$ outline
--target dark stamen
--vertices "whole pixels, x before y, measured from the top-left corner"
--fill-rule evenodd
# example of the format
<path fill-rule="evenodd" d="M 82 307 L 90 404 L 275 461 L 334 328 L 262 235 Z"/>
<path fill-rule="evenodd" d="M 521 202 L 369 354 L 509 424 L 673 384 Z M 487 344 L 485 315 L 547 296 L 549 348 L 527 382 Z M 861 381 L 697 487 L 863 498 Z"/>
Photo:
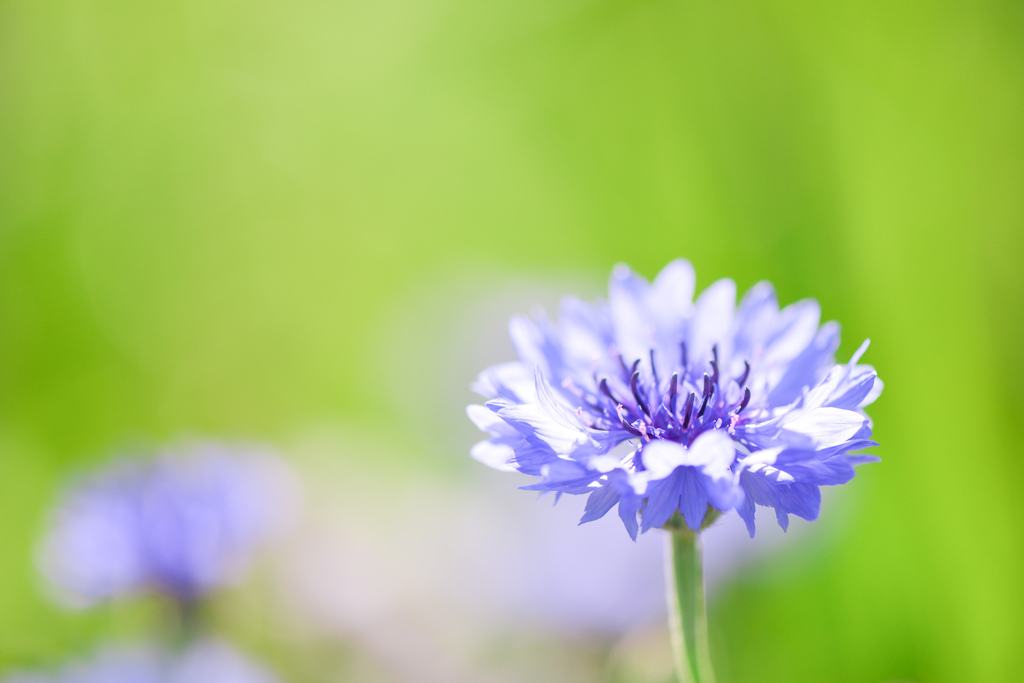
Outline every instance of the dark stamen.
<path fill-rule="evenodd" d="M 712 346 L 712 354 L 713 358 L 710 362 L 712 369 L 712 380 L 713 384 L 717 385 L 719 381 L 719 362 L 717 344 Z"/>
<path fill-rule="evenodd" d="M 690 392 L 685 405 L 684 416 L 682 426 L 684 430 L 688 428 L 693 408 L 695 402 L 696 394 Z"/>
<path fill-rule="evenodd" d="M 619 354 L 618 359 L 622 370 L 624 374 L 627 378 L 631 373 L 628 368 L 622 355 L 623 354 Z"/>
<path fill-rule="evenodd" d="M 741 376 L 737 381 L 737 385 L 743 386 L 748 378 L 751 368 L 750 364 L 745 359 L 744 363 L 745 367 L 743 372 Z"/>
<path fill-rule="evenodd" d="M 705 396 L 702 401 L 700 408 L 697 413 L 696 418 L 698 419 L 702 417 L 706 409 L 708 402 L 708 396 Z"/>
<path fill-rule="evenodd" d="M 681 364 L 684 371 L 687 367 L 688 363 L 687 354 L 687 348 L 685 342 L 680 342 L 681 352 Z"/>
<path fill-rule="evenodd" d="M 734 413 L 738 415 L 746 407 L 749 402 L 751 397 L 751 393 L 749 387 L 745 387 L 743 397 L 739 406 Z"/>
<path fill-rule="evenodd" d="M 698 419 L 702 417 L 707 407 L 708 403 L 713 391 L 713 386 L 710 378 L 706 373 L 704 376 L 704 389 L 702 402 L 699 410 L 696 416 Z"/>
<path fill-rule="evenodd" d="M 675 418 L 676 412 L 677 393 L 678 387 L 678 374 L 674 372 L 670 380 L 669 397 L 669 411 L 673 418 Z"/>
<path fill-rule="evenodd" d="M 643 436 L 641 432 L 634 427 L 627 421 L 623 412 L 623 407 L 620 403 L 616 409 L 622 425 L 627 431 L 636 436 Z"/>
<path fill-rule="evenodd" d="M 607 378 L 603 378 L 599 384 L 601 390 L 613 403 L 618 404 L 622 404 L 617 398 L 610 390 Z"/>
<path fill-rule="evenodd" d="M 651 369 L 654 382 L 654 386 L 656 393 L 660 384 L 655 363 L 654 349 L 650 349 L 650 357 Z"/>
<path fill-rule="evenodd" d="M 620 417 L 621 423 L 624 428 L 633 435 L 641 437 L 643 436 L 641 432 L 628 423 L 624 417 Z"/>
<path fill-rule="evenodd" d="M 632 375 L 630 381 L 630 389 L 637 403 L 646 415 L 650 416 L 651 414 L 650 410 L 646 403 L 643 399 L 639 390 L 638 381 L 639 383 L 639 372 L 635 371 Z"/>

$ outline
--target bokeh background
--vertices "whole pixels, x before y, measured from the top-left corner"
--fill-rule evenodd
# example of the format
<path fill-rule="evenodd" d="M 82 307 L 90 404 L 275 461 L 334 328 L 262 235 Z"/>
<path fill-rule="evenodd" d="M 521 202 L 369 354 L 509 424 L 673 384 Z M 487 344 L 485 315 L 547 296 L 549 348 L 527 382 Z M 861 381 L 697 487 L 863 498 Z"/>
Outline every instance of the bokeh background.
<path fill-rule="evenodd" d="M 0 1 L 0 672 L 66 660 L 159 624 L 161 605 L 146 600 L 75 614 L 53 605 L 39 579 L 33 554 L 57 491 L 68 476 L 119 454 L 188 437 L 260 441 L 279 449 L 306 483 L 306 520 L 289 545 L 267 554 L 245 583 L 217 598 L 216 627 L 287 681 L 665 681 L 658 543 L 629 544 L 614 518 L 575 530 L 573 508 L 552 510 L 467 457 L 477 435 L 463 413 L 475 371 L 511 355 L 506 318 L 566 293 L 599 296 L 612 263 L 625 261 L 649 277 L 679 255 L 695 263 L 699 288 L 728 275 L 744 289 L 762 278 L 774 282 L 784 303 L 813 295 L 844 327 L 843 358 L 866 337 L 887 390 L 871 410 L 883 459 L 826 502 L 822 520 L 748 561 L 721 564 L 711 607 L 714 653 L 722 681 L 1016 681 L 1024 668 L 1024 522 L 1018 489 L 1024 477 L 1020 427 L 1024 404 L 1024 7 L 1018 2 L 724 2 L 593 0 L 296 0 L 292 2 L 71 0 Z M 583 556 L 588 571 L 563 576 Z"/>

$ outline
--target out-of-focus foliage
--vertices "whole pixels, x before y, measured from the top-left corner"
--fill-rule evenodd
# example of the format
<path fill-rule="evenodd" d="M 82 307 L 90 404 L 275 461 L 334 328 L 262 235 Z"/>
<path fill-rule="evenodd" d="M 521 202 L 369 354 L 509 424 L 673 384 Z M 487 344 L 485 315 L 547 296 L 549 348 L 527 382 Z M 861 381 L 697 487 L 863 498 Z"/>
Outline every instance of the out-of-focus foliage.
<path fill-rule="evenodd" d="M 470 344 L 466 332 L 416 310 L 428 291 L 444 294 L 449 311 L 512 278 L 581 276 L 597 291 L 612 262 L 625 260 L 649 277 L 677 255 L 696 263 L 700 289 L 719 276 L 735 277 L 742 290 L 761 278 L 775 282 L 784 303 L 812 295 L 845 326 L 843 358 L 865 337 L 888 389 L 872 410 L 883 463 L 861 471 L 843 532 L 808 552 L 779 555 L 720 594 L 711 609 L 716 655 L 724 681 L 1010 681 L 1024 668 L 1019 642 L 1024 634 L 1024 521 L 1015 495 L 1024 467 L 1017 426 L 1024 407 L 1024 269 L 1024 11 L 1018 2 L 715 3 L 566 0 L 246 3 L 230 0 L 170 2 L 7 0 L 0 5 L 0 669 L 86 651 L 100 634 L 131 633 L 154 620 L 155 605 L 70 617 L 50 606 L 39 590 L 31 555 L 49 504 L 68 471 L 98 460 L 114 447 L 198 433 L 282 441 L 323 424 L 344 424 L 393 441 L 392 457 L 358 465 L 370 469 L 439 468 L 453 479 L 468 468 L 473 426 L 460 427 L 471 373 L 439 373 L 440 382 L 416 381 L 415 370 L 441 365 Z M 256 598 L 238 598 L 251 616 L 238 627 L 287 673 L 287 631 Z M 299 668 L 295 680 L 323 680 Z"/>

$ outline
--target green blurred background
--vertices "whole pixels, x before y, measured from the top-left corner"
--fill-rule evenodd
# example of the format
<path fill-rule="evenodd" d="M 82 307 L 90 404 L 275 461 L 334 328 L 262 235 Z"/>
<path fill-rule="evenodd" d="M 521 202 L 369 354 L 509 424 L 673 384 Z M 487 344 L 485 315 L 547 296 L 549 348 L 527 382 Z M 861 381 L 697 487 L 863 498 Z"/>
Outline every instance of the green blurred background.
<path fill-rule="evenodd" d="M 56 658 L 145 621 L 147 606 L 68 617 L 45 600 L 34 573 L 32 551 L 56 489 L 68 472 L 135 441 L 160 442 L 184 433 L 262 439 L 282 445 L 326 424 L 390 439 L 387 455 L 359 467 L 465 477 L 473 429 L 457 430 L 471 375 L 445 375 L 434 389 L 403 386 L 403 370 L 437 363 L 438 345 L 417 343 L 431 333 L 455 350 L 470 345 L 471 324 L 444 333 L 445 316 L 422 314 L 423 292 L 435 292 L 441 311 L 504 282 L 572 276 L 598 284 L 619 260 L 650 276 L 676 256 L 694 261 L 700 287 L 729 275 L 743 288 L 769 278 L 785 303 L 811 295 L 844 327 L 844 358 L 866 337 L 887 390 L 872 410 L 883 463 L 860 470 L 852 518 L 824 550 L 798 560 L 780 554 L 724 589 L 711 607 L 716 651 L 724 681 L 1016 681 L 1024 675 L 1024 515 L 1020 510 L 1024 311 L 1024 6 L 1017 2 L 872 2 L 842 3 L 573 0 L 182 1 L 151 4 L 116 0 L 1 0 L 0 5 L 0 668 Z M 282 635 L 262 649 L 296 680 L 317 681 Z M 234 626 L 242 641 L 265 638 Z"/>

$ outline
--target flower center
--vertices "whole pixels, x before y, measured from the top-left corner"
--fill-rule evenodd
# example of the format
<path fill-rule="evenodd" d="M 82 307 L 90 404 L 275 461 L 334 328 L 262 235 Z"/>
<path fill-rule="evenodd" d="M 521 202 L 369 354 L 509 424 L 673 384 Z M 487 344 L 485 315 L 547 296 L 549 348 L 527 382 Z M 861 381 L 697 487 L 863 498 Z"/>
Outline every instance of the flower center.
<path fill-rule="evenodd" d="M 593 429 L 606 431 L 621 427 L 631 434 L 648 442 L 653 439 L 672 440 L 688 446 L 699 435 L 708 430 L 732 426 L 750 402 L 751 394 L 746 382 L 750 374 L 751 364 L 745 360 L 743 373 L 734 379 L 737 387 L 743 387 L 737 396 L 734 386 L 732 400 L 728 395 L 731 380 L 722 381 L 717 345 L 712 347 L 711 357 L 704 371 L 689 364 L 686 344 L 681 342 L 679 364 L 669 378 L 659 378 L 654 349 L 649 351 L 647 365 L 638 358 L 629 365 L 621 354 L 617 354 L 619 372 L 605 376 L 593 375 L 596 391 L 581 389 L 567 379 L 562 386 L 581 401 L 576 413 Z"/>

